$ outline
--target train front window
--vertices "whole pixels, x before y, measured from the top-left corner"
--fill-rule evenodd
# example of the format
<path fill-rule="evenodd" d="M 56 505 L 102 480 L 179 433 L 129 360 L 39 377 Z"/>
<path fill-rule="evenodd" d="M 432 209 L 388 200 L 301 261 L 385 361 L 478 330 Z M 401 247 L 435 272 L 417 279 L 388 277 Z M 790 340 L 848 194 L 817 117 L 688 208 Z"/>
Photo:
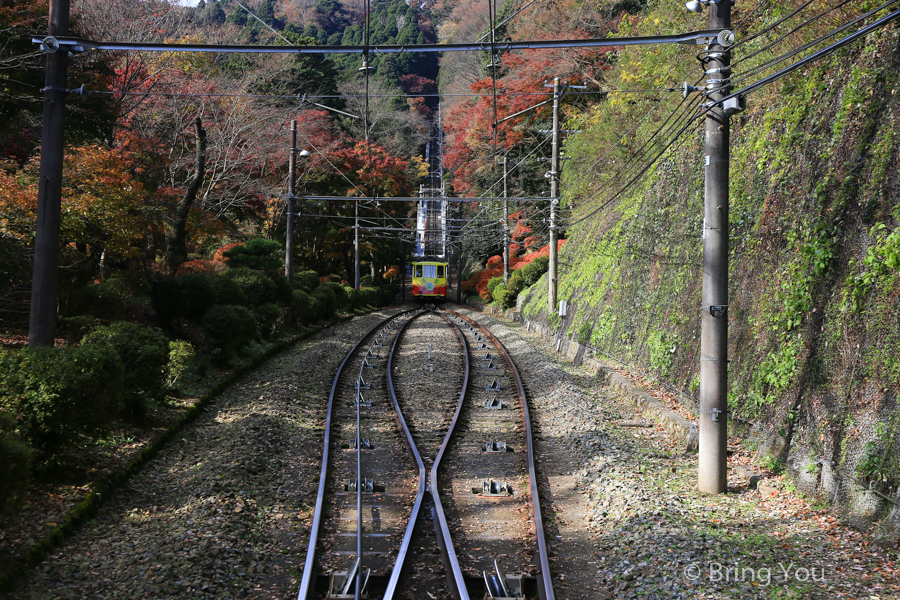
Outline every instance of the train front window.
<path fill-rule="evenodd" d="M 441 265 L 437 267 L 437 277 L 440 278 L 444 278 L 445 276 L 444 271 L 444 267 L 445 266 Z"/>
<path fill-rule="evenodd" d="M 420 278 L 422 277 L 422 269 L 423 269 L 422 265 L 416 265 L 415 268 L 415 277 Z"/>
<path fill-rule="evenodd" d="M 431 278 L 431 279 L 435 278 L 436 266 L 434 265 L 424 265 L 424 277 L 427 278 Z"/>

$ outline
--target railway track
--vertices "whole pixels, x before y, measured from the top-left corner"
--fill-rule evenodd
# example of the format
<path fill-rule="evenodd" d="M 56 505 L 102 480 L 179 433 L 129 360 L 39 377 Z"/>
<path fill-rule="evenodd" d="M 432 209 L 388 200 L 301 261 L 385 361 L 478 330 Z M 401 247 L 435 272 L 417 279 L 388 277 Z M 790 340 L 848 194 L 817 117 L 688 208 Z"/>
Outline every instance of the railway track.
<path fill-rule="evenodd" d="M 452 311 L 418 309 L 380 323 L 357 343 L 340 365 L 329 395 L 319 490 L 298 600 L 317 598 L 451 599 L 540 597 L 554 599 L 537 492 L 527 399 L 515 365 L 500 343 L 476 323 Z"/>

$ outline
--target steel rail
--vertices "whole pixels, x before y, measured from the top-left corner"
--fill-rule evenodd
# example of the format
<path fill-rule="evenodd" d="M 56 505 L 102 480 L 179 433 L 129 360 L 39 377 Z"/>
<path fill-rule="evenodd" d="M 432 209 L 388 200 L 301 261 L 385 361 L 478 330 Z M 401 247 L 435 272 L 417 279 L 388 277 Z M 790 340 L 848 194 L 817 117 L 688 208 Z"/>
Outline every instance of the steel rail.
<path fill-rule="evenodd" d="M 511 357 L 505 348 L 493 335 L 490 331 L 474 320 L 454 311 L 447 311 L 459 316 L 466 321 L 479 328 L 493 342 L 508 364 L 513 375 L 523 407 L 525 424 L 528 472 L 537 547 L 538 564 L 537 565 L 538 589 L 541 600 L 555 600 L 550 571 L 549 560 L 545 538 L 540 505 L 532 442 L 532 432 L 529 407 L 520 375 Z"/>
<path fill-rule="evenodd" d="M 349 351 L 339 366 L 330 391 L 327 405 L 323 449 L 323 456 L 313 520 L 310 530 L 310 537 L 301 582 L 298 593 L 297 600 L 308 600 L 314 587 L 314 574 L 313 570 L 319 531 L 321 525 L 330 455 L 331 429 L 334 401 L 339 381 L 347 364 L 363 343 L 370 336 L 378 329 L 383 327 L 389 322 L 418 309 L 412 309 L 384 319 L 367 332 Z"/>
<path fill-rule="evenodd" d="M 448 523 L 442 505 L 438 488 L 438 469 L 444 454 L 454 433 L 455 429 L 460 417 L 468 389 L 470 376 L 470 366 L 468 345 L 464 336 L 457 325 L 452 323 L 441 310 L 438 314 L 446 321 L 451 324 L 461 345 L 464 359 L 464 377 L 458 403 L 449 427 L 432 467 L 431 474 L 430 488 L 434 503 L 435 517 L 435 527 L 445 564 L 451 595 L 458 600 L 470 600 L 461 568 L 453 545 Z"/>
<path fill-rule="evenodd" d="M 47 49 L 58 43 L 58 48 L 73 52 L 82 52 L 88 50 L 180 52 L 239 53 L 308 54 L 381 54 L 385 53 L 479 51 L 487 52 L 538 49 L 598 47 L 613 47 L 635 45 L 649 45 L 673 43 L 700 45 L 717 36 L 721 30 L 702 30 L 671 35 L 612 38 L 594 38 L 559 40 L 508 41 L 493 43 L 420 44 L 370 46 L 260 45 L 173 44 L 161 43 L 104 42 L 69 36 L 61 36 L 48 43 L 48 38 L 32 37 L 32 42 Z"/>
<path fill-rule="evenodd" d="M 408 448 L 417 466 L 419 481 L 415 501 L 409 517 L 408 524 L 382 600 L 391 600 L 396 591 L 413 533 L 423 501 L 426 488 L 426 472 L 424 464 L 402 412 L 395 392 L 392 374 L 393 360 L 401 336 L 408 325 L 427 312 L 423 311 L 405 321 L 396 334 L 387 361 L 387 388 L 394 406 L 396 420 L 404 434 Z"/>

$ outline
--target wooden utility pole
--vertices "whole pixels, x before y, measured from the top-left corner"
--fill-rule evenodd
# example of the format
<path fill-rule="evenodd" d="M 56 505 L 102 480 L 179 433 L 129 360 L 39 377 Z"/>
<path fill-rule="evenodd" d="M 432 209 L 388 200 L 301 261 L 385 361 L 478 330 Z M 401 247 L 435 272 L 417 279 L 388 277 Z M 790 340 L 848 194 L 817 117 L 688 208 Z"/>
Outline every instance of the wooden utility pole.
<path fill-rule="evenodd" d="M 57 308 L 57 280 L 61 209 L 61 198 L 64 152 L 64 130 L 68 53 L 52 40 L 47 39 L 44 46 L 47 53 L 45 77 L 43 121 L 35 246 L 29 328 L 29 347 L 53 346 L 55 337 L 55 323 Z M 51 0 L 49 16 L 48 37 L 53 38 L 68 35 L 70 5 L 69 0 Z"/>
<path fill-rule="evenodd" d="M 288 283 L 292 284 L 294 245 L 294 232 L 295 198 L 296 158 L 298 150 L 297 147 L 297 124 L 296 120 L 291 120 L 291 147 L 289 159 L 288 191 L 287 206 L 286 242 L 285 247 L 285 273 Z"/>
<path fill-rule="evenodd" d="M 726 47 L 720 44 L 721 35 L 713 39 L 704 58 L 707 79 L 708 101 L 712 104 L 706 119 L 704 220 L 703 233 L 704 259 L 703 263 L 701 337 L 698 490 L 708 493 L 725 493 L 727 488 L 726 462 L 727 452 L 727 364 L 728 330 L 729 180 L 729 118 L 718 101 L 729 93 L 729 86 L 725 85 L 729 77 L 730 53 Z M 709 27 L 714 30 L 730 28 L 731 0 L 723 0 L 717 3 L 709 3 Z"/>
<path fill-rule="evenodd" d="M 554 78 L 553 93 L 552 142 L 552 151 L 550 181 L 550 230 L 549 234 L 548 307 L 548 316 L 555 314 L 557 310 L 558 247 L 557 213 L 558 199 L 558 183 L 560 170 L 559 151 L 559 78 Z"/>

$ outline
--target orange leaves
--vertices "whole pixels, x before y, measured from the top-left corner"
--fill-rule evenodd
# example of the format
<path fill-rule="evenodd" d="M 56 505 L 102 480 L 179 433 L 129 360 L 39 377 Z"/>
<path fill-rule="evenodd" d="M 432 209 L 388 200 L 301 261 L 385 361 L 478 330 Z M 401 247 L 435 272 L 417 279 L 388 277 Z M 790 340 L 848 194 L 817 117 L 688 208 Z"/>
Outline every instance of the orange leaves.
<path fill-rule="evenodd" d="M 68 149 L 65 157 L 61 209 L 61 244 L 68 244 L 101 246 L 108 252 L 123 259 L 136 255 L 138 245 L 147 231 L 141 212 L 144 196 L 143 186 L 130 175 L 130 154 L 120 150 L 110 150 L 97 145 Z M 36 219 L 39 158 L 35 158 L 14 176 L 6 172 L 0 175 L 0 228 L 6 233 L 27 242 L 32 240 Z"/>

